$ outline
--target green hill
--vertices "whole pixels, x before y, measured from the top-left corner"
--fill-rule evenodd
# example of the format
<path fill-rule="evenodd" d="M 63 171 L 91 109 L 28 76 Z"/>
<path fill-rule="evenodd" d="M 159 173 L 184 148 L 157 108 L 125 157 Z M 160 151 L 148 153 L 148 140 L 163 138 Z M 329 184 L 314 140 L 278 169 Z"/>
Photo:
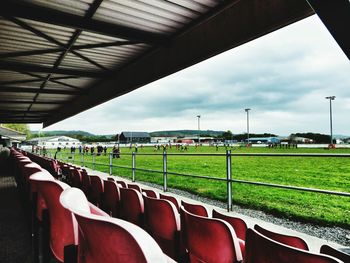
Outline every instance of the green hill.
<path fill-rule="evenodd" d="M 64 130 L 58 130 L 56 131 L 44 131 L 40 132 L 40 136 L 78 136 L 76 135 L 85 136 L 93 136 L 95 135 L 88 132 L 79 130 L 62 131 Z M 39 131 L 34 131 L 30 132 L 34 135 L 34 137 L 38 135 L 39 133 Z"/>

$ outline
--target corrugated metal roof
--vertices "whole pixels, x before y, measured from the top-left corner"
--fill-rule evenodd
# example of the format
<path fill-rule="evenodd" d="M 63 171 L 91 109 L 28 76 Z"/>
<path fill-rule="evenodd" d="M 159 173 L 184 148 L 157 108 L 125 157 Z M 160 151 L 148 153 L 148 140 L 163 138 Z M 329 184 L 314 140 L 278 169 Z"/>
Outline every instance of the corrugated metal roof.
<path fill-rule="evenodd" d="M 218 26 L 208 27 L 205 22 L 219 15 L 229 7 L 234 10 L 236 4 L 245 1 L 215 0 L 135 0 L 131 1 L 125 0 L 1 0 L 0 5 L 0 109 L 6 110 L 20 109 L 20 113 L 0 113 L 0 122 L 44 122 L 48 124 L 68 115 L 66 111 L 76 113 L 131 90 L 194 63 L 234 45 L 229 42 L 215 51 L 205 50 L 208 43 L 204 41 L 182 44 L 179 40 L 192 34 L 193 28 L 206 28 L 200 33 L 201 37 L 210 33 L 219 44 L 226 39 L 214 35 L 235 25 L 222 23 Z M 282 1 L 282 7 L 276 5 L 276 9 L 287 10 L 291 6 L 297 10 L 295 17 L 286 19 L 292 21 L 311 14 L 310 8 L 303 3 L 295 4 L 293 0 Z M 282 16 L 280 22 L 272 23 L 271 28 L 275 28 L 286 21 Z M 113 79 L 113 83 L 102 90 L 98 88 Z M 198 58 L 192 57 L 197 49 L 203 49 Z M 227 20 L 236 19 L 235 15 L 222 15 Z M 255 35 L 268 31 L 262 26 Z M 250 35 L 244 34 L 245 39 L 251 39 Z M 245 42 L 238 37 L 236 43 Z M 130 79 L 125 82 L 119 82 L 126 77 Z M 177 51 L 180 46 L 184 52 Z M 136 75 L 132 68 L 138 69 Z M 170 57 L 165 59 L 164 53 Z M 233 34 L 227 34 L 234 39 Z M 282 15 L 288 16 L 290 12 Z"/>

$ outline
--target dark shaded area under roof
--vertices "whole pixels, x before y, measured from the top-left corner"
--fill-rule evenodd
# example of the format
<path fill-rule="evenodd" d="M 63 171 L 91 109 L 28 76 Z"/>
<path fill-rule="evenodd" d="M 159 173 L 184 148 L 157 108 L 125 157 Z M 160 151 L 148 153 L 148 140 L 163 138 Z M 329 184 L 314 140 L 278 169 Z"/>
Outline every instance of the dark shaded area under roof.
<path fill-rule="evenodd" d="M 220 53 L 240 45 L 311 15 L 316 12 L 348 57 L 350 57 L 350 49 L 349 34 L 346 32 L 350 25 L 350 4 L 348 0 L 331 1 L 303 0 L 250 0 L 154 1 L 140 0 L 136 1 L 70 0 L 1 0 L 0 5 L 0 123 L 44 123 L 45 127 L 119 96 Z"/>

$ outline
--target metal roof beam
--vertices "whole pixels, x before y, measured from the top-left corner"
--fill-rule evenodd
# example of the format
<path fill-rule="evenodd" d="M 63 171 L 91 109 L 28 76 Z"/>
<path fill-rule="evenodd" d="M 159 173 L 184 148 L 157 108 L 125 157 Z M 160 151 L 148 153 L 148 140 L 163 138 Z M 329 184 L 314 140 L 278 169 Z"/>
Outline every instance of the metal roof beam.
<path fill-rule="evenodd" d="M 46 118 L 41 118 L 43 117 L 38 118 L 34 118 L 30 117 L 30 118 L 25 117 L 21 116 L 23 117 L 14 118 L 0 117 L 0 122 L 3 123 L 42 123 L 44 122 Z"/>
<path fill-rule="evenodd" d="M 84 30 L 95 33 L 135 41 L 137 41 L 154 45 L 165 45 L 169 44 L 169 38 L 162 35 L 148 32 L 136 29 L 101 21 L 85 19 L 84 17 L 36 5 L 28 2 L 8 0 L 2 0 L 1 2 L 0 15 L 8 17 L 7 16 L 19 17 L 61 26 Z"/>
<path fill-rule="evenodd" d="M 31 100 L 8 100 L 10 99 L 5 100 L 1 99 L 3 100 L 0 100 L 0 104 L 30 104 L 47 105 L 57 104 L 58 105 L 65 104 L 65 102 L 63 101 L 49 100 L 51 101 L 35 101 L 35 102 Z"/>
<path fill-rule="evenodd" d="M 58 48 L 54 48 L 38 50 L 23 51 L 15 52 L 11 52 L 0 54 L 0 59 L 14 57 L 24 56 L 39 55 L 51 53 L 61 52 L 67 49 L 64 47 L 60 47 Z M 102 48 L 109 47 L 121 46 L 128 45 L 139 44 L 142 42 L 128 41 L 115 41 L 113 42 L 100 43 L 94 44 L 76 45 L 71 47 L 70 50 L 72 51 L 86 49 Z"/>
<path fill-rule="evenodd" d="M 69 44 L 68 46 L 58 41 L 54 38 L 31 26 L 29 24 L 14 17 L 3 15 L 3 17 L 27 30 L 28 30 L 37 35 L 47 40 L 48 41 L 57 45 L 64 48 L 66 54 L 69 50 L 70 48 Z M 71 53 L 95 66 L 100 68 L 104 70 L 108 70 L 105 67 L 88 58 L 81 54 L 75 51 L 70 51 Z"/>
<path fill-rule="evenodd" d="M 33 114 L 44 115 L 48 115 L 54 112 L 55 111 L 40 111 L 40 110 L 38 111 L 32 110 L 28 112 L 27 110 L 8 110 L 0 109 L 0 114 L 28 114 L 26 113 Z"/>
<path fill-rule="evenodd" d="M 26 93 L 32 93 L 51 94 L 70 95 L 80 95 L 85 94 L 87 93 L 83 91 L 69 90 L 49 89 L 30 88 L 22 87 L 1 86 L 0 86 L 0 93 L 3 92 L 7 92 Z"/>
<path fill-rule="evenodd" d="M 307 0 L 316 13 L 332 35 L 345 54 L 350 60 L 350 35 L 349 31 L 350 25 L 350 4 L 349 0 Z"/>
<path fill-rule="evenodd" d="M 71 75 L 83 77 L 100 78 L 106 76 L 106 72 L 97 71 L 77 70 L 69 69 L 57 68 L 55 69 L 48 67 L 37 65 L 25 63 L 21 63 L 11 62 L 0 61 L 0 69 L 2 70 L 17 71 L 17 72 L 24 71 L 42 73 L 50 73 L 67 75 Z"/>
<path fill-rule="evenodd" d="M 31 73 L 22 73 L 25 74 L 35 77 L 39 79 L 38 81 L 47 81 L 62 85 L 63 86 L 69 87 L 77 90 L 82 90 L 82 88 L 77 87 L 73 85 L 69 84 L 56 80 L 57 78 L 55 79 L 50 77 L 48 80 L 47 77 L 43 77 L 39 75 Z"/>

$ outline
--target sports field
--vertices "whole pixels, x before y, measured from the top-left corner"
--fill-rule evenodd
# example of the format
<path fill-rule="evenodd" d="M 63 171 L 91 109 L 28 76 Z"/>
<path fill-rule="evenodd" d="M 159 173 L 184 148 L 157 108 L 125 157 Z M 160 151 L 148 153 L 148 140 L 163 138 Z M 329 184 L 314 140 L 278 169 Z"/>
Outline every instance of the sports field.
<path fill-rule="evenodd" d="M 350 158 L 318 157 L 290 157 L 232 156 L 232 178 L 243 180 L 313 188 L 346 192 L 350 192 Z M 320 224 L 337 225 L 350 228 L 350 197 L 346 197 L 261 186 L 239 183 L 233 183 L 233 202 L 240 205 L 265 211 L 277 215 Z M 226 161 L 225 156 L 174 156 L 168 155 L 168 172 L 172 172 L 226 178 Z M 226 201 L 226 182 L 173 175 L 168 175 L 168 186 L 188 191 L 210 198 Z M 232 154 L 239 153 L 293 153 L 350 154 L 350 149 L 283 149 L 253 148 L 232 148 Z M 162 171 L 163 167 L 162 156 L 156 156 L 136 155 L 136 167 L 138 168 Z M 173 147 L 167 153 L 225 153 L 226 149 L 222 146 L 217 151 L 215 147 L 204 147 L 189 147 L 188 151 L 181 152 Z M 148 181 L 163 185 L 163 174 L 140 171 L 136 171 L 136 181 Z M 121 148 L 121 159 L 113 159 L 113 165 L 131 168 L 131 152 L 135 149 Z M 109 156 L 95 156 L 95 169 L 108 172 Z M 131 169 L 118 167 L 114 167 L 112 174 L 131 178 Z M 149 153 L 162 153 L 162 151 L 154 151 L 153 147 L 138 147 L 138 154 Z M 85 166 L 92 168 L 92 155 L 84 155 Z M 75 164 L 81 164 L 81 158 L 76 155 L 74 159 Z M 63 151 L 61 157 L 67 160 L 65 155 L 68 151 Z M 73 158 L 68 161 L 73 162 Z"/>

